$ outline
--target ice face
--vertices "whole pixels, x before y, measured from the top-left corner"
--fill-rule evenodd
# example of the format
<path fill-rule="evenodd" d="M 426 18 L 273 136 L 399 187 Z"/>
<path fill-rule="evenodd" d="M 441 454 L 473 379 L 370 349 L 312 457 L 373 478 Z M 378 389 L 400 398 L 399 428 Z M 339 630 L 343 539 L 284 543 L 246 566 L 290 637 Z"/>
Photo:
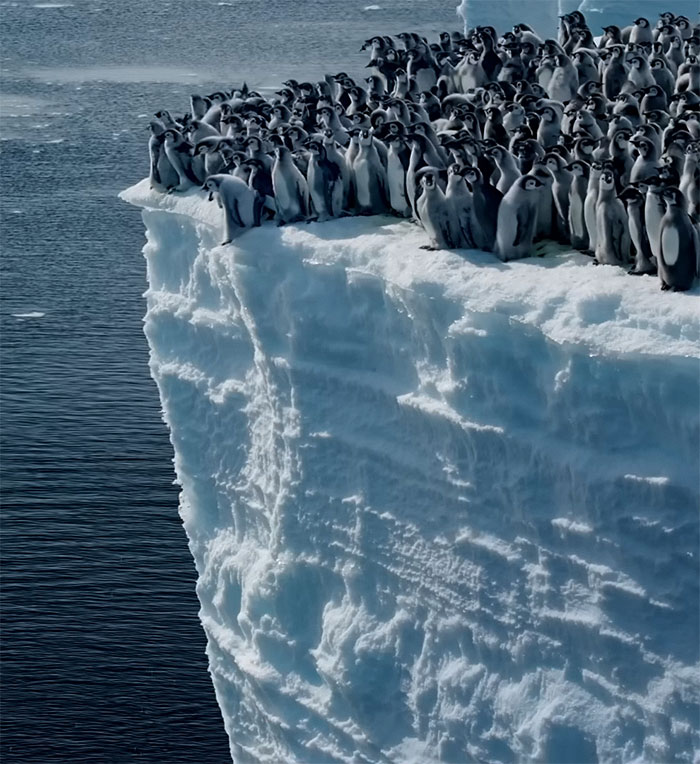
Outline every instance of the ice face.
<path fill-rule="evenodd" d="M 687 294 L 659 293 L 657 279 L 628 277 L 620 268 L 591 265 L 585 256 L 562 254 L 504 264 L 485 253 L 424 252 L 425 232 L 389 218 L 351 218 L 319 224 L 254 229 L 221 248 L 220 211 L 197 192 L 165 197 L 150 193 L 145 181 L 124 196 L 146 208 L 148 279 L 146 333 L 182 489 L 180 511 L 199 573 L 198 589 L 212 675 L 235 760 L 272 762 L 589 761 L 690 761 L 698 746 L 698 366 L 700 319 L 698 288 Z"/>

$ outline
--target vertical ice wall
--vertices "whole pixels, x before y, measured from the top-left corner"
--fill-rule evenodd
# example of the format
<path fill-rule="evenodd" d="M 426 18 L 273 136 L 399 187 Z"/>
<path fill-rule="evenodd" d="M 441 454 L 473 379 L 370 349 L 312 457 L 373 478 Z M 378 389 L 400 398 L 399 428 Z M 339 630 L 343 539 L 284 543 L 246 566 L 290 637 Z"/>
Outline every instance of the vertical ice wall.
<path fill-rule="evenodd" d="M 199 573 L 198 591 L 213 679 L 236 762 L 692 761 L 698 746 L 698 413 L 699 295 L 662 295 L 653 279 L 631 279 L 612 267 L 589 268 L 582 257 L 563 255 L 505 265 L 486 255 L 420 251 L 425 234 L 405 223 L 356 218 L 318 225 L 252 230 L 230 247 L 217 248 L 216 211 L 192 197 L 156 199 L 141 186 L 127 198 L 153 209 L 146 212 L 149 290 L 145 328 L 182 487 L 181 511 Z"/>

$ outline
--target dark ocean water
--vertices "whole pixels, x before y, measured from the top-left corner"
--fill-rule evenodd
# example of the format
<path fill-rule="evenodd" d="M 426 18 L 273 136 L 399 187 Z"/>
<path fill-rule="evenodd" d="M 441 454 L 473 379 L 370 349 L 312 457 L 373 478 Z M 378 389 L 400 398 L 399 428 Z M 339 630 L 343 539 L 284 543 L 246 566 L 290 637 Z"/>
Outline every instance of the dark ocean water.
<path fill-rule="evenodd" d="M 171 447 L 160 415 L 157 391 L 148 374 L 148 351 L 142 329 L 145 269 L 140 250 L 145 240 L 139 212 L 116 199 L 117 192 L 147 173 L 147 116 L 159 108 L 185 110 L 189 92 L 248 82 L 256 87 L 275 86 L 288 76 L 317 77 L 330 70 L 360 71 L 365 59 L 357 52 L 362 40 L 376 31 L 420 30 L 429 33 L 458 27 L 452 2 L 382 2 L 330 2 L 178 0 L 151 2 L 85 0 L 0 3 L 0 156 L 2 251 L 0 261 L 2 368 L 0 423 L 2 485 L 1 700 L 1 762 L 228 762 L 228 744 L 208 674 L 194 588 L 195 572 L 178 516 Z"/>

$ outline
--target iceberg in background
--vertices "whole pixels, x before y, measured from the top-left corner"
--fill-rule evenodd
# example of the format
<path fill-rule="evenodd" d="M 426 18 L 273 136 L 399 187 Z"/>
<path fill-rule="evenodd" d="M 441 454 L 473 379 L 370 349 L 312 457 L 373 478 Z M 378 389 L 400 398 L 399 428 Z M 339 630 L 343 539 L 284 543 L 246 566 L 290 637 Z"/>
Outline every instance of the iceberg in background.
<path fill-rule="evenodd" d="M 319 224 L 253 229 L 223 248 L 218 208 L 197 192 L 166 197 L 151 193 L 145 180 L 122 195 L 144 209 L 148 282 L 145 330 L 182 488 L 180 510 L 198 572 L 198 592 L 213 681 L 236 762 L 487 762 L 691 761 L 698 748 L 698 398 L 700 323 L 697 293 L 660 293 L 657 278 L 629 278 L 621 268 L 591 266 L 588 257 L 563 252 L 503 265 L 488 253 L 424 252 L 425 233 L 392 218 L 350 218 Z"/>
<path fill-rule="evenodd" d="M 644 16 L 654 25 L 660 14 L 669 10 L 678 15 L 684 15 L 693 21 L 698 18 L 700 7 L 697 0 L 641 0 L 637 3 L 626 0 L 536 0 L 525 3 L 521 0 L 461 0 L 456 12 L 464 21 L 465 29 L 483 25 L 494 25 L 500 33 L 510 29 L 514 24 L 522 22 L 524 15 L 529 25 L 542 36 L 557 38 L 558 16 L 578 10 L 583 12 L 594 35 L 602 34 L 601 26 L 615 24 L 625 28 L 637 14 Z"/>

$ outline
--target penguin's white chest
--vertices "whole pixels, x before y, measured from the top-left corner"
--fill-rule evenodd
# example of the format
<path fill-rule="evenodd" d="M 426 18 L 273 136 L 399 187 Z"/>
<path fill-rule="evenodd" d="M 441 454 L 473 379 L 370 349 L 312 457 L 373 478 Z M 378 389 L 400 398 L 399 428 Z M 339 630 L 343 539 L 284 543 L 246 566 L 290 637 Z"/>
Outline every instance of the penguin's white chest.
<path fill-rule="evenodd" d="M 661 251 L 664 262 L 667 266 L 671 266 L 675 265 L 679 257 L 680 241 L 678 231 L 675 227 L 667 226 L 662 234 Z"/>
<path fill-rule="evenodd" d="M 279 206 L 283 209 L 289 209 L 293 204 L 295 200 L 290 188 L 290 184 L 286 177 L 283 176 L 275 189 L 275 196 Z"/>
<path fill-rule="evenodd" d="M 357 200 L 361 206 L 365 207 L 370 206 L 371 201 L 370 196 L 370 174 L 369 163 L 365 160 L 358 160 L 355 164 L 356 186 Z"/>
<path fill-rule="evenodd" d="M 387 176 L 392 206 L 401 205 L 402 209 L 406 204 L 404 188 L 405 188 L 405 178 L 403 168 L 399 160 L 389 155 Z"/>

